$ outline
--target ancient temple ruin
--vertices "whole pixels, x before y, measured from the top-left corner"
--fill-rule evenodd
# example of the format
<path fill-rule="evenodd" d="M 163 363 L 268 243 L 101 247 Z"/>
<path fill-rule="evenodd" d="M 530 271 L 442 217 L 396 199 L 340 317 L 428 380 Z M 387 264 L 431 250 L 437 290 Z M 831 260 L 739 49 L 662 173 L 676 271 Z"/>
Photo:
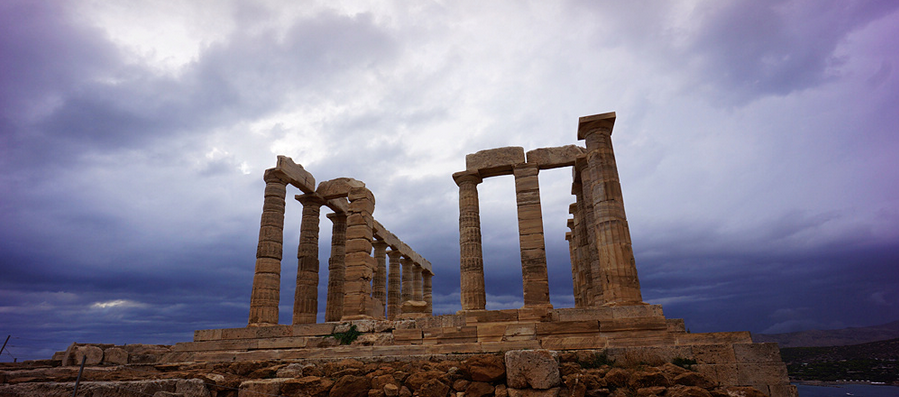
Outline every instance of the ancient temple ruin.
<path fill-rule="evenodd" d="M 433 274 L 432 265 L 374 219 L 375 197 L 363 182 L 350 178 L 338 178 L 320 183 L 316 189 L 313 175 L 287 157 L 279 155 L 276 167 L 266 170 L 264 176 L 266 184 L 250 306 L 249 327 L 278 325 L 286 190 L 290 184 L 304 193 L 295 197 L 303 206 L 297 260 L 298 266 L 292 324 L 316 324 L 318 311 L 319 257 L 319 225 L 321 206 L 334 211 L 326 216 L 332 221 L 331 250 L 328 269 L 328 285 L 325 321 L 347 321 L 363 319 L 382 319 L 415 318 L 430 314 L 432 305 L 431 280 Z M 389 273 L 385 256 L 390 258 Z"/>
<path fill-rule="evenodd" d="M 443 357 L 537 349 L 602 354 L 623 363 L 665 364 L 677 359 L 695 361 L 695 370 L 720 385 L 755 387 L 773 397 L 795 396 L 776 344 L 753 342 L 748 332 L 688 333 L 682 319 L 666 319 L 660 305 L 643 303 L 611 138 L 616 116 L 614 112 L 579 118 L 577 138 L 586 144 L 525 150 L 517 146 L 479 151 L 465 157 L 465 170 L 452 174 L 459 191 L 460 272 L 461 310 L 455 314 L 432 315 L 432 265 L 374 219 L 375 196 L 360 180 L 340 178 L 316 184 L 312 175 L 288 157 L 278 156 L 277 165 L 264 173 L 266 184 L 247 328 L 196 330 L 193 342 L 175 344 L 159 361 L 164 363 L 357 358 L 375 360 L 401 360 L 413 357 Z M 518 309 L 486 310 L 481 231 L 477 186 L 489 177 L 513 174 L 515 181 L 524 305 Z M 573 204 L 569 206 L 568 239 L 575 308 L 554 308 L 550 302 L 538 175 L 541 170 L 571 166 Z M 303 192 L 295 197 L 303 204 L 292 325 L 277 324 L 286 191 L 289 184 Z M 319 222 L 321 207 L 329 208 L 332 231 L 325 322 L 316 324 L 320 265 L 318 256 Z M 341 345 L 335 336 L 352 331 L 360 333 L 349 345 Z"/>

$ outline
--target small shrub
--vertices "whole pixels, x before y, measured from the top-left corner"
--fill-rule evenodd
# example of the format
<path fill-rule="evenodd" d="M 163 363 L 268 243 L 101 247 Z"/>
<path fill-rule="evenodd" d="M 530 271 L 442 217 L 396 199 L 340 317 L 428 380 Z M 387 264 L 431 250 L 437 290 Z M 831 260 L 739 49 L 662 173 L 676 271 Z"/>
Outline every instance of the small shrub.
<path fill-rule="evenodd" d="M 333 333 L 329 336 L 334 338 L 338 340 L 341 345 L 348 345 L 355 341 L 362 333 L 357 330 L 356 325 L 351 325 L 348 331 L 344 332 L 339 332 Z"/>
<path fill-rule="evenodd" d="M 677 357 L 672 360 L 672 364 L 683 368 L 688 370 L 692 370 L 693 365 L 697 364 L 696 360 Z"/>

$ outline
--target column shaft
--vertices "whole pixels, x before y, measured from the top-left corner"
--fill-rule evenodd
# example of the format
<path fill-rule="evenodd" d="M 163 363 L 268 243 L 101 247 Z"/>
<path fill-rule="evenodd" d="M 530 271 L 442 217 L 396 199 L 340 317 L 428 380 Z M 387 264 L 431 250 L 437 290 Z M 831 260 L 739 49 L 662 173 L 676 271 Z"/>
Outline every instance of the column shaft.
<path fill-rule="evenodd" d="M 412 270 L 412 300 L 417 301 L 423 301 L 422 269 L 420 265 L 416 263 L 413 263 Z"/>
<path fill-rule="evenodd" d="M 328 288 L 325 321 L 331 322 L 340 320 L 343 312 L 343 299 L 344 293 L 343 287 L 345 276 L 345 253 L 347 222 L 346 214 L 340 213 L 334 213 L 326 215 L 332 222 L 331 252 L 329 260 L 329 269 Z"/>
<path fill-rule="evenodd" d="M 400 259 L 401 253 L 397 250 L 392 248 L 388 253 L 389 261 L 388 292 L 387 314 L 387 318 L 391 320 L 395 319 L 398 314 L 400 314 L 401 296 L 401 276 Z"/>
<path fill-rule="evenodd" d="M 377 264 L 372 285 L 372 298 L 380 302 L 383 308 L 387 306 L 387 272 L 386 255 L 387 243 L 381 240 L 373 242 L 374 254 Z M 383 311 L 380 316 L 384 315 Z"/>
<path fill-rule="evenodd" d="M 407 256 L 403 256 L 401 260 L 402 268 L 402 276 L 401 303 L 408 301 L 413 300 L 413 296 L 412 275 L 412 270 L 413 262 Z"/>
<path fill-rule="evenodd" d="M 641 304 L 642 299 L 624 207 L 620 184 L 611 140 L 612 126 L 600 126 L 586 127 L 582 125 L 587 149 L 587 165 L 593 172 L 595 178 L 589 188 L 585 184 L 585 191 L 590 190 L 592 197 L 592 204 L 594 212 L 593 228 L 596 234 L 596 241 L 602 272 L 603 300 L 605 305 Z"/>
<path fill-rule="evenodd" d="M 524 307 L 551 307 L 549 293 L 542 214 L 540 203 L 538 168 L 536 164 L 523 164 L 515 166 L 513 170 L 515 181 L 520 243 L 524 298 Z"/>
<path fill-rule="evenodd" d="M 320 207 L 325 202 L 316 196 L 306 195 L 297 195 L 297 200 L 303 204 L 303 211 L 297 257 L 298 261 L 298 266 L 294 305 L 293 310 L 293 324 L 315 324 L 317 319 L 319 271 L 319 233 Z"/>
<path fill-rule="evenodd" d="M 588 286 L 585 291 L 588 307 L 599 307 L 604 303 L 603 296 L 602 269 L 600 265 L 599 252 L 596 243 L 596 233 L 593 226 L 594 214 L 592 202 L 592 191 L 583 187 L 590 186 L 595 178 L 587 164 L 586 158 L 579 158 L 574 166 L 580 180 L 575 181 L 573 188 L 576 198 L 578 222 L 575 223 L 578 230 L 578 244 L 584 264 L 583 269 L 585 273 L 585 282 Z"/>
<path fill-rule="evenodd" d="M 263 176 L 266 183 L 263 209 L 261 220 L 250 306 L 248 326 L 277 325 L 279 316 L 278 309 L 280 297 L 280 272 L 282 253 L 284 215 L 287 179 L 270 168 Z"/>
<path fill-rule="evenodd" d="M 483 264 L 481 230 L 479 212 L 479 202 L 477 186 L 482 180 L 476 173 L 459 172 L 453 175 L 455 181 L 459 187 L 459 202 L 460 214 L 459 218 L 460 238 L 460 253 L 461 305 L 463 310 L 485 310 L 486 304 L 486 297 Z"/>
<path fill-rule="evenodd" d="M 427 303 L 426 310 L 426 314 L 433 315 L 432 288 L 432 276 L 434 275 L 427 271 L 422 273 L 423 281 L 423 300 Z"/>

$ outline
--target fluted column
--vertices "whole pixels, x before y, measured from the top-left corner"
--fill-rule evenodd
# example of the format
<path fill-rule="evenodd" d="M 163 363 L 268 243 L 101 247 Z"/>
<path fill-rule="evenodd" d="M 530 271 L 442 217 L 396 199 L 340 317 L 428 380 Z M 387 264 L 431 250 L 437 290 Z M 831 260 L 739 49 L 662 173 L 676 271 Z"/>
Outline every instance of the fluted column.
<path fill-rule="evenodd" d="M 375 205 L 374 195 L 366 188 L 362 187 L 353 187 L 348 194 L 349 203 L 347 220 L 346 269 L 344 287 L 344 297 L 342 321 L 347 321 L 374 318 L 379 306 L 372 300 L 371 291 L 371 285 L 377 262 L 371 255 L 372 250 L 373 234 L 372 226 L 374 221 L 372 215 Z"/>
<path fill-rule="evenodd" d="M 568 219 L 568 227 L 573 231 L 565 232 L 565 238 L 569 246 L 569 252 L 572 276 L 572 284 L 573 296 L 575 304 L 575 308 L 583 308 L 584 306 L 583 301 L 581 279 L 579 272 L 576 250 L 576 239 L 573 234 L 574 225 L 572 219 Z"/>
<path fill-rule="evenodd" d="M 409 301 L 413 299 L 412 270 L 413 263 L 411 259 L 405 256 L 401 257 L 402 271 L 401 306 L 403 302 Z"/>
<path fill-rule="evenodd" d="M 592 171 L 587 164 L 586 157 L 577 159 L 575 166 L 575 181 L 572 187 L 572 191 L 576 198 L 577 209 L 576 214 L 577 220 L 575 224 L 579 250 L 581 251 L 581 257 L 584 262 L 585 282 L 587 286 L 585 293 L 587 307 L 599 307 L 604 303 L 603 296 L 602 270 L 600 266 L 599 251 L 596 245 L 596 232 L 593 226 L 594 222 L 592 199 L 592 192 L 583 187 L 591 185 L 594 178 Z"/>
<path fill-rule="evenodd" d="M 293 314 L 293 324 L 312 324 L 316 323 L 318 304 L 319 260 L 318 256 L 319 246 L 319 232 L 320 210 L 325 201 L 314 195 L 297 195 L 296 199 L 302 203 L 303 207 L 299 243 L 297 256 L 298 260 L 298 266 Z"/>
<path fill-rule="evenodd" d="M 388 288 L 387 318 L 391 320 L 395 319 L 398 314 L 400 314 L 401 296 L 401 278 L 400 261 L 401 253 L 397 250 L 392 248 L 388 251 L 389 263 Z"/>
<path fill-rule="evenodd" d="M 483 263 L 480 219 L 479 214 L 479 203 L 477 186 L 482 180 L 476 173 L 463 172 L 454 173 L 453 177 L 460 190 L 459 199 L 460 216 L 459 220 L 460 234 L 460 252 L 461 304 L 463 310 L 485 310 L 486 298 Z"/>
<path fill-rule="evenodd" d="M 581 117 L 579 124 L 578 138 L 586 140 L 587 158 L 587 167 L 591 169 L 595 178 L 589 186 L 585 184 L 584 191 L 589 190 L 592 194 L 592 201 L 594 221 L 593 225 L 602 273 L 603 299 L 605 305 L 642 304 L 642 299 L 631 242 L 611 139 L 615 116 L 613 112 L 609 114 Z"/>
<path fill-rule="evenodd" d="M 549 293 L 542 214 L 540 203 L 538 168 L 536 164 L 525 163 L 514 166 L 513 173 L 515 178 L 516 196 L 517 203 L 524 300 L 524 307 L 551 307 Z"/>
<path fill-rule="evenodd" d="M 339 321 L 343 312 L 343 300 L 344 292 L 343 287 L 345 276 L 345 253 L 347 222 L 347 216 L 343 213 L 331 213 L 326 216 L 332 221 L 331 253 L 329 260 L 329 269 L 328 288 L 325 321 Z"/>
<path fill-rule="evenodd" d="M 574 291 L 576 295 L 576 307 L 581 308 L 592 307 L 593 300 L 590 273 L 590 265 L 585 258 L 587 252 L 583 245 L 587 239 L 583 235 L 585 231 L 582 224 L 581 214 L 578 211 L 578 203 L 573 203 L 569 205 L 569 212 L 573 217 L 567 221 L 571 236 L 569 242 L 571 251 L 572 263 L 572 268 L 577 286 Z"/>
<path fill-rule="evenodd" d="M 387 304 L 387 289 L 386 291 L 387 277 L 386 250 L 388 246 L 387 243 L 382 240 L 377 240 L 373 243 L 374 251 L 374 255 L 377 262 L 377 265 L 372 285 L 372 298 L 381 302 L 381 305 L 386 308 Z M 383 316 L 384 312 L 379 314 Z"/>
<path fill-rule="evenodd" d="M 270 169 L 263 174 L 266 185 L 264 193 L 264 203 L 261 218 L 260 228 L 252 290 L 248 326 L 277 325 L 279 316 L 278 309 L 280 297 L 280 273 L 282 254 L 284 214 L 287 179 L 283 174 Z"/>
<path fill-rule="evenodd" d="M 423 301 L 422 269 L 420 265 L 416 263 L 413 263 L 412 270 L 412 300 L 417 301 Z"/>
<path fill-rule="evenodd" d="M 433 314 L 432 289 L 432 278 L 433 274 L 428 271 L 424 271 L 422 274 L 423 292 L 423 299 L 426 303 L 426 314 Z"/>

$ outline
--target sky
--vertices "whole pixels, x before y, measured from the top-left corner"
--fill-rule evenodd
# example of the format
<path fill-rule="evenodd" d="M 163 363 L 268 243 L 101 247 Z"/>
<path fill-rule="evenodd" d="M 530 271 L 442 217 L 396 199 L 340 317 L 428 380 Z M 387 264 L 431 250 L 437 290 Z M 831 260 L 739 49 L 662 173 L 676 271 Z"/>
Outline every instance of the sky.
<path fill-rule="evenodd" d="M 262 174 L 284 154 L 305 167 L 319 181 L 348 176 L 365 182 L 376 198 L 375 218 L 434 265 L 434 313 L 459 311 L 458 189 L 450 175 L 465 168 L 465 154 L 508 145 L 531 149 L 577 144 L 577 117 L 615 111 L 614 146 L 644 301 L 662 305 L 667 318 L 683 318 L 691 332 L 746 331 L 768 333 L 874 325 L 899 320 L 899 75 L 899 2 L 891 1 L 440 1 L 41 1 L 5 0 L 0 5 L 0 337 L 12 336 L 0 361 L 48 358 L 72 343 L 171 343 L 191 341 L 194 329 L 246 327 L 264 185 Z M 522 300 L 513 178 L 489 178 L 479 185 L 488 309 L 519 308 Z M 540 184 L 552 303 L 556 308 L 573 307 L 566 228 L 571 170 L 540 171 Z M 282 269 L 281 324 L 291 321 L 301 206 L 288 190 Z M 331 223 L 322 212 L 320 296 L 324 296 Z"/>

